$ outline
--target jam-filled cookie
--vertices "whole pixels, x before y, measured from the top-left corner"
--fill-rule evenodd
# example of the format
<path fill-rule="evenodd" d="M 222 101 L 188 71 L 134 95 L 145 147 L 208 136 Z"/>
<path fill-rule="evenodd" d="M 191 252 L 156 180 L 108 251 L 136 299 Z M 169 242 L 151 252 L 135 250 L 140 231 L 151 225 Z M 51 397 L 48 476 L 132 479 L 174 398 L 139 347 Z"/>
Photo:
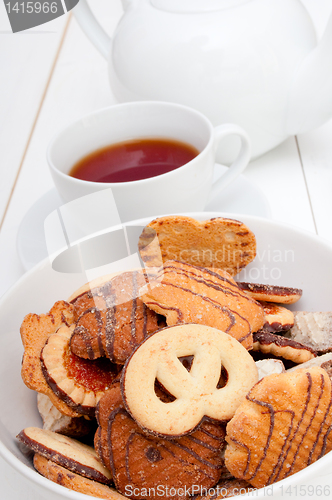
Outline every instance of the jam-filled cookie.
<path fill-rule="evenodd" d="M 213 327 L 228 333 L 235 338 L 249 350 L 252 346 L 252 333 L 261 329 L 265 321 L 263 308 L 259 303 L 252 299 L 238 287 L 236 283 L 229 274 L 222 270 L 216 271 L 176 261 L 168 261 L 157 276 L 146 288 L 146 292 L 142 295 L 142 299 L 149 308 L 166 317 L 167 324 L 171 326 L 180 323 L 195 323 Z"/>
<path fill-rule="evenodd" d="M 98 287 L 91 290 L 86 291 L 72 300 L 76 325 L 71 340 L 71 351 L 78 356 L 92 360 L 104 356 L 117 363 L 123 364 L 132 351 L 144 338 L 158 329 L 163 325 L 155 312 L 149 309 L 142 301 L 139 296 L 139 289 L 146 284 L 147 280 L 145 273 L 138 271 L 133 271 L 120 274 Z"/>
<path fill-rule="evenodd" d="M 95 413 L 95 408 L 98 401 L 117 376 L 119 372 L 119 366 L 113 363 L 108 358 L 102 358 L 95 360 L 86 360 L 74 355 L 70 348 L 70 341 L 75 324 L 70 327 L 63 326 L 49 336 L 41 352 L 40 357 L 42 372 L 47 383 L 57 397 L 64 402 L 77 413 L 93 417 Z"/>
<path fill-rule="evenodd" d="M 225 465 L 235 477 L 246 481 L 258 488 L 266 486 L 292 475 L 310 465 L 332 449 L 332 437 L 331 433 L 332 415 L 331 381 L 325 371 L 317 366 L 306 370 L 301 369 L 288 373 L 267 376 L 254 386 L 227 425 L 227 434 L 226 439 L 228 443 L 225 454 Z"/>
<path fill-rule="evenodd" d="M 114 482 L 118 491 L 134 499 L 156 498 L 161 495 L 167 497 L 178 497 L 173 493 L 185 488 L 189 491 L 194 485 L 200 485 L 204 488 L 210 488 L 218 482 L 223 464 L 221 452 L 224 447 L 225 425 L 206 421 L 190 435 L 170 440 L 154 437 L 145 434 L 135 421 L 126 411 L 121 400 L 121 393 L 119 385 L 114 384 L 112 391 L 106 393 L 98 404 L 97 419 L 100 426 L 95 436 L 95 448 L 103 462 L 111 467 Z"/>

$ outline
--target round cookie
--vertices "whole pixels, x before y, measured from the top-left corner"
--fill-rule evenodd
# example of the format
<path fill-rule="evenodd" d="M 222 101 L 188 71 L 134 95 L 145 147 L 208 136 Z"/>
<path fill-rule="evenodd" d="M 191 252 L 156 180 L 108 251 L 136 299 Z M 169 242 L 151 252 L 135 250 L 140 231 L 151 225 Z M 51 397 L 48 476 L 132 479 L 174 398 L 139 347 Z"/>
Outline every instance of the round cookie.
<path fill-rule="evenodd" d="M 222 270 L 216 271 L 175 261 L 168 261 L 155 279 L 150 281 L 150 285 L 146 286 L 141 298 L 149 308 L 160 314 L 166 316 L 167 325 L 171 326 L 180 323 L 195 323 L 218 328 L 234 337 L 248 349 L 252 348 L 252 333 L 261 329 L 265 322 L 263 308 L 259 303 L 252 299 L 243 291 L 237 285 L 231 276 Z"/>
<path fill-rule="evenodd" d="M 317 366 L 306 370 L 300 369 L 290 372 L 265 377 L 253 387 L 237 410 L 226 429 L 226 439 L 228 443 L 225 454 L 225 465 L 235 477 L 247 481 L 255 487 L 260 488 L 276 482 L 298 472 L 317 460 L 332 449 L 332 437 L 331 433 L 332 413 L 331 382 L 326 371 Z"/>
<path fill-rule="evenodd" d="M 76 356 L 71 352 L 69 345 L 74 325 L 70 327 L 63 326 L 48 337 L 47 341 L 40 354 L 40 360 L 43 374 L 46 381 L 56 396 L 76 412 L 81 415 L 94 416 L 96 404 L 112 382 L 117 376 L 119 372 L 119 367 L 106 358 L 103 358 L 92 361 L 83 359 Z"/>
<path fill-rule="evenodd" d="M 280 335 L 275 334 L 267 331 L 262 330 L 253 335 L 254 342 L 253 345 L 253 351 L 258 351 L 265 354 L 280 357 L 286 360 L 289 360 L 295 363 L 303 363 L 315 357 L 316 353 L 310 348 L 300 343 Z"/>
<path fill-rule="evenodd" d="M 225 425 L 206 421 L 191 434 L 180 438 L 169 440 L 160 438 L 145 434 L 123 407 L 120 388 L 118 384 L 114 383 L 110 391 L 105 394 L 98 404 L 97 417 L 99 428 L 95 438 L 95 449 L 106 465 L 110 466 L 117 490 L 125 495 L 135 499 L 156 498 L 160 496 L 178 498 L 172 491 L 184 490 L 189 491 L 197 485 L 208 489 L 218 482 L 223 466 L 222 451 L 224 447 Z"/>
<path fill-rule="evenodd" d="M 147 336 L 160 328 L 159 319 L 155 312 L 147 308 L 139 297 L 139 289 L 147 283 L 146 275 L 139 271 L 133 271 L 120 274 L 107 281 L 100 286 L 76 295 L 72 300 L 76 325 L 71 340 L 71 350 L 75 355 L 92 360 L 104 356 L 108 357 L 113 362 L 123 364 L 136 346 Z"/>
<path fill-rule="evenodd" d="M 36 453 L 34 456 L 33 463 L 36 470 L 42 475 L 48 479 L 60 485 L 77 492 L 106 500 L 125 500 L 124 496 L 118 493 L 115 489 L 87 478 L 81 476 L 71 471 Z"/>
<path fill-rule="evenodd" d="M 64 467 L 69 470 L 87 478 L 94 480 L 101 483 L 108 484 L 113 480 L 110 471 L 101 464 L 96 452 L 93 448 L 78 441 L 63 435 L 34 427 L 24 428 L 18 435 L 17 439 L 32 450 L 42 456 Z"/>
<path fill-rule="evenodd" d="M 302 294 L 302 290 L 296 288 L 277 286 L 273 285 L 250 283 L 242 282 L 238 282 L 238 286 L 243 290 L 247 292 L 250 296 L 256 300 L 260 301 L 273 302 L 283 304 L 292 304 L 296 302 L 301 298 Z"/>
<path fill-rule="evenodd" d="M 171 437 L 181 436 L 192 431 L 205 416 L 221 421 L 230 419 L 245 396 L 258 379 L 257 367 L 252 357 L 240 343 L 229 335 L 214 328 L 195 324 L 186 324 L 166 328 L 155 333 L 146 339 L 136 350 L 126 363 L 121 378 L 121 384 L 124 402 L 128 411 L 141 427 L 152 434 Z M 177 399 L 165 404 L 157 395 L 154 387 L 156 378 L 169 393 Z M 218 389 L 218 384 L 222 368 L 226 369 L 228 377 L 226 385 Z M 185 368 L 179 358 L 194 355 L 190 371 Z"/>

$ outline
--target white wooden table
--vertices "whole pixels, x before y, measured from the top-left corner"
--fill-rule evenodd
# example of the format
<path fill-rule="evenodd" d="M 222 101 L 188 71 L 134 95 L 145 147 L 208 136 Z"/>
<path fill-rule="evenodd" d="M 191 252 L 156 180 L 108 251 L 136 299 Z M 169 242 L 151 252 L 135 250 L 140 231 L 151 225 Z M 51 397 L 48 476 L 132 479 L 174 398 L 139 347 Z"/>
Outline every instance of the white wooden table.
<path fill-rule="evenodd" d="M 53 187 L 45 157 L 46 148 L 52 135 L 69 122 L 101 107 L 116 103 L 108 84 L 106 63 L 86 38 L 71 15 L 63 16 L 52 22 L 32 30 L 12 35 L 2 1 L 0 7 L 0 181 L 0 297 L 25 271 L 16 252 L 16 242 L 19 225 L 25 214 L 39 198 Z M 277 148 L 251 163 L 243 174 L 266 194 L 270 204 L 272 218 L 310 231 L 332 242 L 332 120 L 319 129 L 299 136 L 290 138 Z M 0 459 L 0 499 L 43 500 L 30 491 L 28 484 L 20 480 L 17 473 Z M 122 13 L 121 0 L 94 0 L 93 9 L 108 32 L 112 33 Z M 314 21 L 319 36 L 323 32 L 332 8 L 331 0 L 303 0 Z"/>

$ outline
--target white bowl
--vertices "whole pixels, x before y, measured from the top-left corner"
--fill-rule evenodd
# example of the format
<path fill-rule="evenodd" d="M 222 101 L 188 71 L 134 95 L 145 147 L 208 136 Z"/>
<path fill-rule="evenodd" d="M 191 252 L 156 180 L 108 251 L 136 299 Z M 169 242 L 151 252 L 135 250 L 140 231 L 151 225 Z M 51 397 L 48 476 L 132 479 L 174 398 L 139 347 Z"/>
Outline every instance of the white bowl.
<path fill-rule="evenodd" d="M 15 437 L 25 426 L 41 426 L 41 421 L 36 408 L 36 394 L 25 387 L 20 377 L 21 361 L 23 350 L 19 332 L 20 324 L 27 313 L 46 313 L 55 301 L 68 298 L 72 292 L 86 281 L 85 273 L 63 273 L 55 271 L 47 259 L 29 272 L 3 297 L 0 303 L 0 332 L 1 338 L 0 361 L 0 395 L 1 399 L 0 412 L 0 455 L 22 475 L 22 481 L 28 480 L 35 491 L 49 500 L 64 498 L 83 500 L 87 497 L 51 482 L 34 471 L 32 464 L 19 450 Z M 318 311 L 332 310 L 332 246 L 315 236 L 293 227 L 257 217 L 236 215 L 233 217 L 246 223 L 256 236 L 258 253 L 254 262 L 241 272 L 239 279 L 243 281 L 251 281 L 295 287 L 303 289 L 303 297 L 292 307 L 299 310 Z M 326 496 L 332 486 L 332 453 L 329 453 L 306 469 L 267 488 L 255 492 L 254 498 L 270 497 L 281 498 L 291 494 L 291 498 Z M 189 215 L 201 220 L 224 215 L 204 212 Z M 145 219 L 131 224 L 142 228 L 150 219 Z M 252 493 L 244 497 L 252 498 Z"/>

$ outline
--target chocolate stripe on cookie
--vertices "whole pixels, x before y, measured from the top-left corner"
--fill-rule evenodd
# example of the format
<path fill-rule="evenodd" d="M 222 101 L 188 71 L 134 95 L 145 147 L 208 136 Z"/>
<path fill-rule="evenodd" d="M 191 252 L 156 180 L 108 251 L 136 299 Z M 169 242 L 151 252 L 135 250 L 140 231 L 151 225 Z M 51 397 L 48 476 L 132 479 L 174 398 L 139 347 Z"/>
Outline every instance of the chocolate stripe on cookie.
<path fill-rule="evenodd" d="M 312 378 L 310 373 L 306 373 L 308 384 L 306 400 L 300 418 L 297 423 L 297 425 L 291 438 L 287 440 L 288 446 L 283 456 L 280 455 L 278 461 L 278 466 L 276 470 L 276 474 L 273 478 L 272 475 L 269 479 L 269 485 L 272 481 L 276 482 L 280 476 L 283 467 L 287 459 L 292 447 L 292 445 L 298 434 L 302 432 L 302 438 L 300 442 L 301 443 L 303 442 L 304 438 L 308 431 L 308 426 L 302 429 L 301 428 L 304 417 L 308 410 L 309 405 L 311 398 L 312 382 Z M 294 459 L 292 465 L 289 469 L 286 475 L 287 476 L 291 474 L 291 470 L 294 466 L 295 460 L 298 454 L 300 445 L 298 444 L 294 455 Z M 322 390 L 320 397 L 321 399 Z"/>
<path fill-rule="evenodd" d="M 172 307 L 166 306 L 154 301 L 147 301 L 144 303 L 148 306 L 157 306 L 166 313 L 168 311 L 172 311 L 176 312 L 178 317 L 177 322 L 177 323 L 181 323 L 184 322 L 183 319 L 183 315 L 181 310 L 175 307 Z"/>
<path fill-rule="evenodd" d="M 183 275 L 190 279 L 194 279 L 196 282 L 204 284 L 213 288 L 216 290 L 221 291 L 227 295 L 230 295 L 234 297 L 243 297 L 244 295 L 238 286 L 237 282 L 233 282 L 227 278 L 207 268 L 204 268 L 204 273 L 208 274 L 215 279 L 222 282 L 226 283 L 230 286 L 234 288 L 234 290 L 231 290 L 227 287 L 221 285 L 216 284 L 212 279 L 199 279 L 196 272 L 191 271 L 190 268 L 196 269 L 198 272 L 203 270 L 198 266 L 193 265 L 189 266 L 188 264 L 178 261 L 173 261 L 189 268 L 189 269 L 184 269 L 179 270 L 179 268 L 168 264 L 164 266 L 159 277 L 163 274 L 174 272 L 174 270 L 179 274 Z M 255 302 L 251 297 L 249 297 L 250 301 Z"/>
<path fill-rule="evenodd" d="M 123 408 L 117 408 L 108 415 L 107 430 L 107 439 L 109 450 L 109 459 L 115 483 L 120 492 L 124 492 L 126 485 L 130 484 L 136 487 L 142 486 L 155 489 L 158 484 L 172 485 L 176 488 L 186 485 L 189 489 L 193 484 L 213 485 L 218 481 L 223 462 L 221 455 L 221 449 L 224 444 L 225 429 L 216 424 L 206 423 L 202 425 L 210 427 L 206 434 L 204 427 L 195 431 L 194 436 L 188 436 L 172 440 L 167 440 L 146 435 Z M 208 442 L 203 441 L 205 434 Z M 215 428 L 216 434 L 211 430 Z"/>
<path fill-rule="evenodd" d="M 251 347 L 251 332 L 260 329 L 264 322 L 264 315 L 260 305 L 239 288 L 236 283 L 227 273 L 220 271 L 220 273 L 207 269 L 194 266 L 177 261 L 168 261 L 155 279 L 156 287 L 147 287 L 147 292 L 141 296 L 146 304 L 157 312 L 163 312 L 165 307 L 177 311 L 177 322 L 179 322 L 179 310 L 182 314 L 182 322 L 191 322 L 205 324 L 216 327 L 236 337 L 239 342 L 249 341 L 247 348 Z M 211 311 L 207 318 L 204 311 L 209 309 L 209 306 L 215 308 L 215 312 Z M 191 295 L 195 301 L 196 306 L 190 307 Z M 174 314 L 171 321 L 167 325 L 175 325 Z M 185 304 L 185 294 L 188 294 L 188 305 Z M 176 297 L 179 297 L 179 307 L 176 302 Z M 172 288 L 174 292 L 167 290 L 167 288 Z M 202 309 L 202 314 L 196 309 Z M 165 310 L 168 321 L 169 316 Z M 196 311 L 196 315 L 190 311 Z M 215 320 L 211 319 L 214 314 Z M 203 302 L 200 306 L 199 300 Z"/>
<path fill-rule="evenodd" d="M 250 480 L 254 479 L 254 478 L 257 474 L 263 461 L 265 460 L 266 456 L 271 440 L 274 428 L 274 419 L 275 421 L 274 415 L 275 413 L 272 405 L 268 403 L 255 399 L 249 397 L 250 392 L 246 397 L 247 400 L 251 402 L 264 407 L 267 408 L 268 412 L 270 416 L 270 423 L 269 432 L 267 438 L 266 443 L 264 447 L 262 456 L 256 467 L 254 473 L 250 476 Z M 249 464 L 249 462 L 247 466 L 248 468 Z"/>
<path fill-rule="evenodd" d="M 306 435 L 307 435 L 319 408 L 322 397 L 324 392 L 324 388 L 325 384 L 324 378 L 321 374 L 321 387 L 319 396 L 313 413 L 310 419 L 310 421 L 305 431 L 302 436 L 302 437 L 295 454 L 294 453 L 293 461 L 290 468 L 289 473 L 290 474 L 291 474 L 295 464 L 295 462 Z M 311 389 L 312 383 L 312 379 L 309 373 L 307 373 L 310 385 L 310 389 Z M 318 435 L 319 437 L 319 432 Z"/>
<path fill-rule="evenodd" d="M 307 465 L 310 465 L 313 459 L 313 455 L 316 448 L 318 444 L 320 436 L 322 435 L 322 431 L 328 417 L 329 416 L 332 404 L 332 393 L 331 396 L 330 402 L 326 410 L 323 420 L 321 424 L 313 447 L 309 455 Z M 319 454 L 318 458 L 320 458 L 325 454 L 326 444 L 328 438 L 332 428 L 332 426 L 330 426 L 327 432 L 324 437 L 321 450 Z"/>
<path fill-rule="evenodd" d="M 260 351 L 266 354 L 270 354 L 290 360 L 296 363 L 303 363 L 317 356 L 314 350 L 300 343 L 280 335 L 266 331 L 263 327 L 263 329 L 253 334 L 253 351 Z"/>
<path fill-rule="evenodd" d="M 291 475 L 303 469 L 309 464 L 315 461 L 332 448 L 331 433 L 331 384 L 328 376 L 325 371 L 318 367 L 314 367 L 307 370 L 297 370 L 289 374 L 272 375 L 263 379 L 251 390 L 246 399 L 239 408 L 237 413 L 228 425 L 227 430 L 229 446 L 226 451 L 225 457 L 227 469 L 238 478 L 248 480 L 254 487 L 261 487 L 274 483 Z M 268 412 L 264 413 L 256 405 L 268 407 Z"/>
<path fill-rule="evenodd" d="M 94 359 L 104 356 L 119 364 L 123 364 L 134 348 L 149 334 L 158 329 L 158 323 L 156 314 L 148 309 L 139 297 L 139 289 L 146 284 L 146 276 L 141 271 L 125 272 L 116 276 L 104 286 L 85 293 L 74 301 L 75 313 L 77 324 L 71 342 L 71 350 L 79 357 Z"/>
<path fill-rule="evenodd" d="M 105 334 L 105 345 L 107 354 L 110 359 L 114 359 L 114 347 L 115 337 L 116 315 L 116 308 L 115 301 L 116 299 L 115 294 L 111 293 L 106 299 L 107 311 L 106 311 Z"/>

